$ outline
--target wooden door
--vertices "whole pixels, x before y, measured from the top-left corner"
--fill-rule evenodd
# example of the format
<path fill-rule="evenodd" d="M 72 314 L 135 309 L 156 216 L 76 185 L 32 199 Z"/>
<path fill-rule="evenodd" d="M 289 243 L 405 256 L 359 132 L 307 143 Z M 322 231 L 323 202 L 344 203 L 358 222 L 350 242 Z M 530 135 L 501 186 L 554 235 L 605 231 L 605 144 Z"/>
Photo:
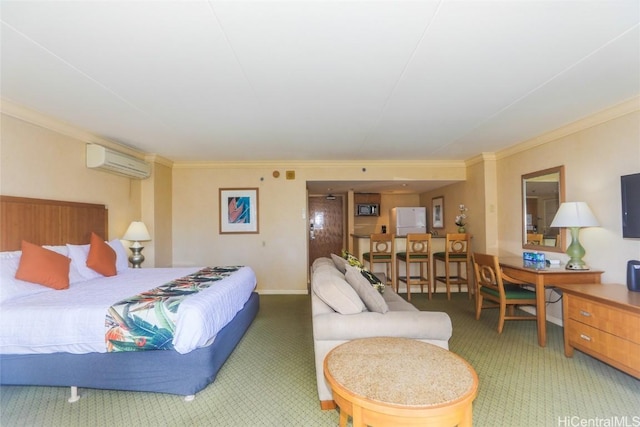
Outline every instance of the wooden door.
<path fill-rule="evenodd" d="M 344 247 L 344 227 L 343 196 L 335 196 L 334 200 L 328 199 L 324 196 L 309 196 L 309 262 L 311 263 L 319 257 L 330 257 L 331 252 L 339 255 Z"/>

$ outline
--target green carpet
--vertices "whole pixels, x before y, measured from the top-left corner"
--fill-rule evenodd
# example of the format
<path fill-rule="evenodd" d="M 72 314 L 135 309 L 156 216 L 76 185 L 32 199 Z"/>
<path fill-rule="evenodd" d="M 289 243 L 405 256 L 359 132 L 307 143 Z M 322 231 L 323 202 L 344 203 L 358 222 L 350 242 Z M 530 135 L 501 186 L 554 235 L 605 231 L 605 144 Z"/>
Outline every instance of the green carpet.
<path fill-rule="evenodd" d="M 332 426 L 338 425 L 338 412 L 319 410 L 315 384 L 310 306 L 310 297 L 302 295 L 262 295 L 260 312 L 249 330 L 219 374 L 217 381 L 198 394 L 193 402 L 185 402 L 181 397 L 161 394 L 80 389 L 81 400 L 73 404 L 67 403 L 69 388 L 8 386 L 0 388 L 0 426 Z M 579 352 L 571 359 L 563 357 L 562 328 L 548 323 L 548 347 L 540 348 L 537 344 L 535 322 L 507 322 L 502 336 L 496 333 L 497 316 L 494 310 L 485 311 L 480 322 L 474 319 L 471 303 L 464 294 L 456 295 L 448 302 L 442 293 L 429 302 L 425 295 L 413 294 L 412 301 L 419 309 L 447 311 L 452 318 L 454 331 L 449 346 L 473 365 L 480 379 L 479 394 L 474 404 L 474 425 L 479 426 L 572 426 L 591 421 L 593 425 L 640 425 L 640 381 Z"/>

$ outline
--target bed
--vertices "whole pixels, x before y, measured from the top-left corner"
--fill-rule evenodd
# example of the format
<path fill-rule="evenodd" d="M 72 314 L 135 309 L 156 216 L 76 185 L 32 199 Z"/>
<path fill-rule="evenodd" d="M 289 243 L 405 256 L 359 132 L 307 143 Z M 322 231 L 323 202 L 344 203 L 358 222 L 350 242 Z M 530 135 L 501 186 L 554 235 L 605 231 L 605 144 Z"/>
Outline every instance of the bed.
<path fill-rule="evenodd" d="M 184 299 L 182 305 L 199 307 L 204 311 L 190 317 L 216 317 L 217 328 L 203 327 L 204 332 L 196 337 L 187 335 L 186 345 L 178 345 L 177 335 L 180 328 L 176 328 L 176 346 L 163 350 L 131 351 L 106 351 L 104 338 L 87 338 L 76 343 L 66 342 L 71 347 L 57 347 L 55 343 L 42 339 L 37 346 L 22 342 L 19 337 L 37 332 L 24 332 L 20 329 L 31 316 L 30 310 L 44 306 L 60 308 L 64 299 L 71 298 L 77 311 L 67 313 L 74 321 L 64 320 L 61 314 L 49 314 L 61 324 L 92 325 L 96 323 L 85 319 L 99 318 L 109 305 L 140 291 L 158 287 L 174 279 L 187 277 L 201 269 L 125 269 L 119 252 L 118 273 L 115 277 L 100 277 L 72 282 L 67 291 L 46 290 L 11 299 L 0 287 L 2 324 L 0 348 L 0 385 L 70 386 L 72 395 L 69 401 L 78 399 L 77 387 L 166 393 L 186 396 L 189 401 L 199 391 L 215 380 L 217 374 L 251 324 L 259 309 L 259 298 L 255 290 L 255 275 L 249 267 L 239 266 L 227 277 L 222 278 L 214 285 Z M 104 239 L 107 235 L 107 208 L 103 205 L 0 196 L 0 250 L 5 257 L 14 256 L 24 240 L 37 245 L 53 245 L 48 248 L 61 253 L 67 248 L 86 247 L 92 232 Z M 243 296 L 236 309 L 226 307 L 231 305 L 225 289 L 242 289 Z M 108 287 L 116 280 L 124 280 L 127 285 L 116 285 L 112 294 Z M 93 305 L 101 307 L 98 315 L 88 309 Z M 77 326 L 73 331 L 60 336 L 74 335 L 83 328 Z M 180 307 L 181 319 L 188 318 L 186 309 Z M 193 324 L 185 323 L 184 331 L 194 331 Z M 221 307 L 215 314 L 207 312 L 212 306 Z M 6 326 L 15 317 L 17 326 Z M 105 327 L 104 323 L 91 329 Z M 12 334 L 16 335 L 10 340 L 6 338 Z"/>

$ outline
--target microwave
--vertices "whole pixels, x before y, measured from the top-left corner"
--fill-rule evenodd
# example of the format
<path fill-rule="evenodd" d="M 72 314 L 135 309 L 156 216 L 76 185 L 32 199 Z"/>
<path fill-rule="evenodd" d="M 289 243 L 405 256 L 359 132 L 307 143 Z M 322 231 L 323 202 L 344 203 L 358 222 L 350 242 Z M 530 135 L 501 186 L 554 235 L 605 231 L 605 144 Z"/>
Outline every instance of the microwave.
<path fill-rule="evenodd" d="M 359 216 L 379 216 L 379 205 L 377 204 L 358 204 L 356 207 L 356 215 Z"/>

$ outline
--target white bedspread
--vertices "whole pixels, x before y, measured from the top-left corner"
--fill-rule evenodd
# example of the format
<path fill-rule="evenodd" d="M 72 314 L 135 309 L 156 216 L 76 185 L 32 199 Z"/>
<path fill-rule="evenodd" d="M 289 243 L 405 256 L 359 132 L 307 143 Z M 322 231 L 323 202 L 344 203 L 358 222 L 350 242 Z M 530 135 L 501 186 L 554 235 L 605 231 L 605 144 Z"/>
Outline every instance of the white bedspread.
<path fill-rule="evenodd" d="M 105 316 L 109 307 L 119 301 L 195 272 L 200 268 L 163 268 L 129 269 L 117 276 L 94 279 L 72 284 L 68 290 L 59 291 L 51 290 L 11 300 L 0 305 L 0 354 L 23 354 L 65 352 L 72 353 L 106 352 L 105 339 Z M 256 275 L 250 267 L 244 267 L 236 272 L 197 294 L 187 297 L 179 307 L 173 344 L 178 353 L 186 353 L 211 343 L 217 334 L 243 307 L 256 285 Z"/>

